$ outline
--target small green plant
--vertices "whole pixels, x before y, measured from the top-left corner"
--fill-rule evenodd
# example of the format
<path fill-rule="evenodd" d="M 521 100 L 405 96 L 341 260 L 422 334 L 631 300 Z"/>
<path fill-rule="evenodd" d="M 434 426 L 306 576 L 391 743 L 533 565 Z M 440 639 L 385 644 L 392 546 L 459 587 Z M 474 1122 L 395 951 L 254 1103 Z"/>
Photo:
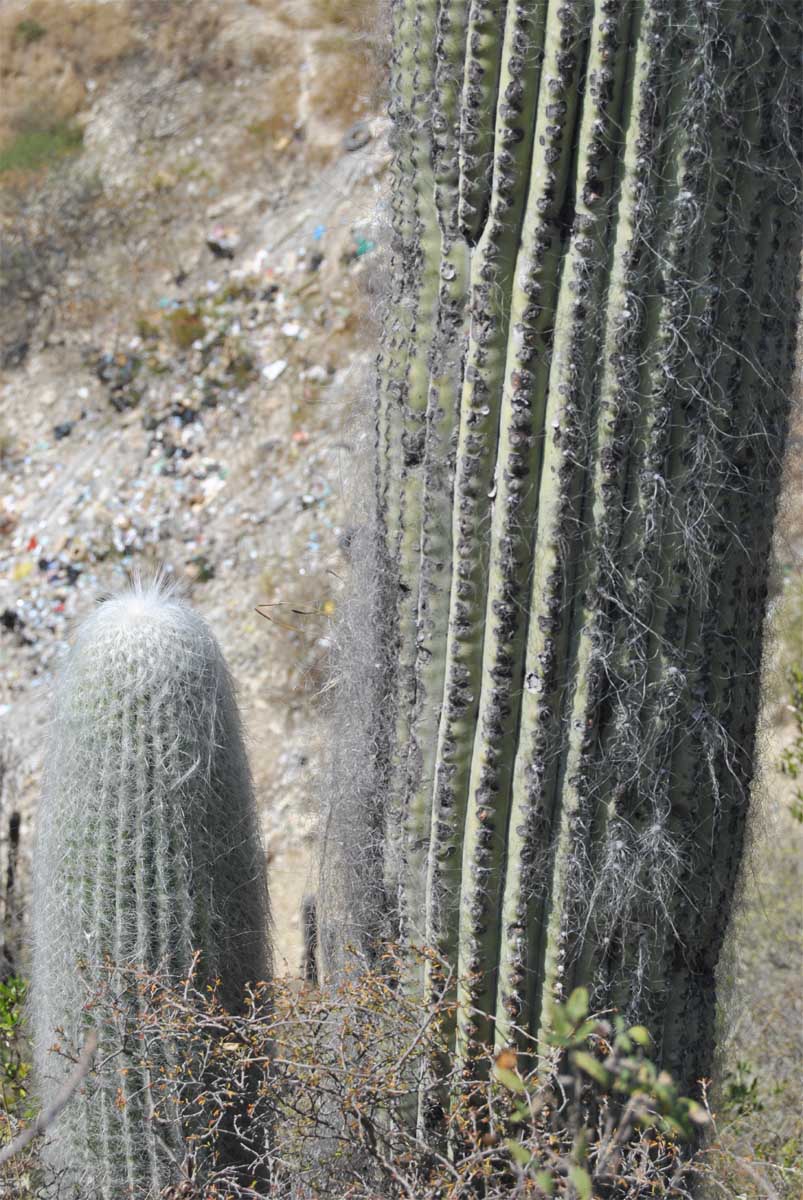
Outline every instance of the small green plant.
<path fill-rule="evenodd" d="M 743 1060 L 739 1060 L 734 1071 L 730 1073 L 725 1084 L 723 1102 L 726 1109 L 742 1118 L 764 1110 L 764 1105 L 759 1096 L 759 1082 L 749 1063 Z"/>
<path fill-rule="evenodd" d="M 15 45 L 27 46 L 34 44 L 39 41 L 45 36 L 47 32 L 46 28 L 34 19 L 26 18 L 19 21 L 16 26 L 14 32 L 14 41 Z"/>
<path fill-rule="evenodd" d="M 781 771 L 795 782 L 803 778 L 803 666 L 793 666 L 787 670 L 787 682 L 789 690 L 789 697 L 787 707 L 791 714 L 795 725 L 795 735 L 792 744 L 783 750 L 780 761 Z M 803 823 L 803 784 L 798 783 L 793 792 L 790 810 L 792 815 L 798 822 Z"/>
<path fill-rule="evenodd" d="M 52 166 L 56 161 L 79 152 L 83 142 L 83 132 L 77 125 L 67 121 L 50 121 L 40 123 L 32 119 L 19 129 L 13 138 L 0 152 L 0 174 L 16 171 L 31 172 Z"/>
<path fill-rule="evenodd" d="M 203 338 L 205 331 L 205 326 L 200 312 L 195 308 L 179 307 L 170 312 L 167 318 L 167 325 L 171 338 L 176 346 L 181 350 L 189 350 L 195 341 Z"/>
<path fill-rule="evenodd" d="M 508 1121 L 526 1131 L 523 1138 L 508 1138 L 505 1145 L 527 1179 L 532 1180 L 545 1196 L 573 1194 L 583 1200 L 603 1194 L 621 1178 L 623 1155 L 643 1135 L 653 1151 L 657 1185 L 671 1189 L 671 1176 L 675 1173 L 679 1184 L 685 1175 L 679 1146 L 695 1142 L 699 1129 L 710 1123 L 706 1108 L 681 1094 L 668 1072 L 660 1071 L 647 1055 L 653 1040 L 644 1026 L 629 1026 L 619 1014 L 611 1022 L 589 1015 L 589 990 L 578 986 L 564 1004 L 552 1004 L 550 1043 L 561 1056 L 563 1069 L 555 1077 L 555 1091 L 568 1099 L 568 1131 L 574 1135 L 564 1151 L 568 1163 L 564 1178 L 574 1191 L 563 1192 L 562 1172 L 544 1168 L 543 1131 L 534 1120 L 533 1100 L 539 1085 L 535 1072 L 525 1078 L 515 1070 L 518 1059 L 514 1051 L 505 1049 L 495 1058 L 494 1075 L 499 1084 L 517 1097 Z M 661 1159 L 673 1164 L 661 1180 Z M 533 1125 L 542 1136 L 535 1142 L 532 1137 Z M 677 1194 L 671 1190 L 657 1194 Z"/>
<path fill-rule="evenodd" d="M 27 1115 L 27 1103 L 29 1096 L 27 1082 L 30 1066 L 24 1054 L 23 1017 L 26 988 L 24 980 L 15 974 L 0 982 L 0 1095 L 4 1112 L 16 1115 Z"/>
<path fill-rule="evenodd" d="M 146 315 L 140 314 L 136 320 L 136 330 L 139 337 L 144 341 L 149 341 L 156 340 L 159 335 L 159 328 L 157 324 Z"/>

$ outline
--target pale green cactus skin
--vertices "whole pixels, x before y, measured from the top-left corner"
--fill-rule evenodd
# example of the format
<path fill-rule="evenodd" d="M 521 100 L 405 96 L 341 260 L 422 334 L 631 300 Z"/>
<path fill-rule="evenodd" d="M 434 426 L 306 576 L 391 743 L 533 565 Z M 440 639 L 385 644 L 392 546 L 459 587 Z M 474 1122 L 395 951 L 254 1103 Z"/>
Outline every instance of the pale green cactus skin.
<path fill-rule="evenodd" d="M 596 1006 L 616 1005 L 652 1029 L 661 1061 L 689 1088 L 710 1065 L 717 965 L 741 856 L 752 776 L 769 558 L 791 395 L 801 238 L 799 55 L 802 18 L 795 0 L 506 0 L 393 0 L 391 278 L 379 362 L 376 411 L 377 624 L 385 631 L 384 687 L 363 742 L 375 748 L 365 811 L 383 805 L 385 842 L 371 863 L 361 854 L 360 885 L 385 903 L 387 935 L 436 948 L 460 982 L 452 1051 L 467 1069 L 477 1041 L 507 1045 L 546 1032 L 550 1000 L 588 983 Z M 441 972 L 429 967 L 409 985 L 437 989 Z"/>
<path fill-rule="evenodd" d="M 176 983 L 186 978 L 198 951 L 196 985 L 219 978 L 221 1000 L 232 1009 L 242 1002 L 244 984 L 269 977 L 267 881 L 250 776 L 231 679 L 214 636 L 200 617 L 161 587 L 138 588 L 102 603 L 81 626 L 58 682 L 46 762 L 46 780 L 39 812 L 33 895 L 33 1010 L 37 1065 L 41 1088 L 49 1098 L 67 1066 L 48 1050 L 54 1042 L 80 1045 L 96 1018 L 84 1005 L 112 967 L 111 983 L 121 1002 L 116 1029 L 100 1021 L 98 1062 L 110 1046 L 117 1050 L 121 1033 L 137 1038 L 137 999 L 125 968 L 144 969 Z M 119 1052 L 96 1071 L 80 1100 L 70 1105 L 50 1134 L 46 1158 L 84 1196 L 155 1195 L 176 1176 L 169 1152 L 180 1155 L 181 1129 L 161 1126 L 155 1138 L 149 1113 L 163 1102 L 157 1082 L 173 1061 L 170 1043 L 151 1040 L 149 1070 Z"/>

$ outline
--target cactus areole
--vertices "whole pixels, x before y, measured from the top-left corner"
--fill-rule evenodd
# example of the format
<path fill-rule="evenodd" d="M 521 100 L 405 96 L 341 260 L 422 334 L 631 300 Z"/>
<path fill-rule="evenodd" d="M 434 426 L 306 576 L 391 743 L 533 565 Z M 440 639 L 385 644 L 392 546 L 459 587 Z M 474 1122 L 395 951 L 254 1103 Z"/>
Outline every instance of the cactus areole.
<path fill-rule="evenodd" d="M 142 1052 L 135 971 L 144 970 L 176 984 L 196 965 L 196 984 L 220 980 L 220 1000 L 232 1009 L 242 1002 L 244 984 L 266 978 L 269 967 L 267 890 L 252 787 L 232 684 L 220 650 L 204 620 L 158 585 L 107 599 L 81 626 L 58 683 L 47 756 L 45 788 L 39 813 L 33 900 L 34 935 L 33 992 L 37 1068 L 43 1090 L 69 1071 L 69 1063 L 48 1052 L 54 1041 L 80 1046 L 89 1027 L 98 1027 L 101 1063 L 80 1100 L 69 1107 L 49 1135 L 46 1159 L 83 1195 L 112 1200 L 129 1195 L 160 1194 L 181 1161 L 181 1123 L 167 1121 L 160 1081 L 175 1068 L 174 1049 L 166 1039 L 151 1038 L 149 1059 Z M 93 993 L 107 983 L 118 1005 L 92 1003 Z M 160 1125 L 154 1126 L 154 1107 L 162 1109 Z"/>
<path fill-rule="evenodd" d="M 375 392 L 375 469 L 372 528 L 355 560 L 359 606 L 374 630 L 363 651 L 347 628 L 344 693 L 353 700 L 352 749 L 336 761 L 322 869 L 322 940 L 331 963 L 340 944 L 374 945 L 384 936 L 434 948 L 458 981 L 454 1061 L 470 1068 L 473 1045 L 543 1037 L 551 999 L 588 984 L 594 1006 L 614 1007 L 651 1028 L 660 1061 L 688 1088 L 710 1067 L 717 964 L 740 862 L 752 778 L 770 548 L 790 406 L 801 242 L 801 12 L 797 0 L 392 0 L 390 266 Z M 424 996 L 442 984 L 442 965 L 410 967 Z"/>

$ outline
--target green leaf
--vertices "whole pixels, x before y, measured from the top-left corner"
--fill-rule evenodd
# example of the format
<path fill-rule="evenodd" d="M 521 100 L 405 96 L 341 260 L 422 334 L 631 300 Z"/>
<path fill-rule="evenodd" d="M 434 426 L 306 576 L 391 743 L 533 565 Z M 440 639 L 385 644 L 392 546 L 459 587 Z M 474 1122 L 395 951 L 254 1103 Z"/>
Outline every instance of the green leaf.
<path fill-rule="evenodd" d="M 591 1034 L 597 1030 L 598 1026 L 597 1022 L 589 1019 L 575 1029 L 573 1025 L 567 1021 L 564 1011 L 560 1010 L 553 1010 L 551 1021 L 553 1029 L 547 1036 L 547 1040 L 550 1045 L 563 1048 L 583 1045 Z"/>
<path fill-rule="evenodd" d="M 658 1128 L 669 1137 L 684 1140 L 688 1139 L 688 1130 L 678 1121 L 671 1117 L 667 1116 L 659 1119 L 657 1123 Z"/>
<path fill-rule="evenodd" d="M 611 1073 L 590 1053 L 583 1051 L 575 1051 L 571 1057 L 574 1064 L 603 1087 L 608 1088 L 611 1083 Z"/>
<path fill-rule="evenodd" d="M 573 991 L 565 1005 L 565 1011 L 567 1016 L 573 1025 L 577 1025 L 584 1020 L 588 1013 L 589 999 L 589 993 L 587 988 L 583 987 L 577 987 Z"/>
<path fill-rule="evenodd" d="M 649 1047 L 652 1040 L 648 1030 L 643 1025 L 637 1025 L 631 1027 L 628 1031 L 629 1037 L 639 1045 L 645 1048 Z"/>
<path fill-rule="evenodd" d="M 505 1068 L 494 1067 L 494 1076 L 503 1086 L 516 1093 L 521 1095 L 525 1090 L 525 1085 L 516 1073 Z"/>
<path fill-rule="evenodd" d="M 549 1022 L 552 1027 L 549 1037 L 550 1044 L 556 1045 L 560 1045 L 564 1044 L 566 1039 L 572 1034 L 573 1028 L 566 1015 L 564 1008 L 558 1005 L 553 1005 L 550 1013 Z"/>
<path fill-rule="evenodd" d="M 689 1119 L 696 1124 L 702 1126 L 708 1125 L 710 1121 L 709 1115 L 706 1109 L 702 1105 L 692 1100 L 689 1104 L 687 1112 Z"/>
<path fill-rule="evenodd" d="M 553 1196 L 555 1187 L 554 1180 L 548 1171 L 539 1171 L 535 1177 L 535 1181 L 540 1189 L 549 1197 Z"/>
<path fill-rule="evenodd" d="M 525 1168 L 529 1165 L 532 1156 L 529 1150 L 519 1142 L 512 1139 L 507 1139 L 505 1144 L 512 1158 L 521 1166 Z"/>
<path fill-rule="evenodd" d="M 592 1200 L 592 1182 L 588 1173 L 584 1168 L 577 1166 L 573 1166 L 569 1169 L 568 1178 L 576 1190 L 579 1200 Z"/>

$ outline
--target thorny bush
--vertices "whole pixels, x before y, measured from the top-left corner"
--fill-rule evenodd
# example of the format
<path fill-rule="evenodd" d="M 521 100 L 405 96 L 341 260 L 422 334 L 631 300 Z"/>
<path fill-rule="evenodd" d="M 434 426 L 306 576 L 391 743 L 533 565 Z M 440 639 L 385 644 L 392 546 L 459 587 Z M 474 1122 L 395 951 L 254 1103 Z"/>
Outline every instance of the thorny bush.
<path fill-rule="evenodd" d="M 443 1031 L 455 1018 L 453 1002 L 436 1000 L 426 1010 L 400 986 L 400 960 L 390 947 L 380 969 L 359 969 L 323 989 L 285 978 L 250 988 L 240 1013 L 222 1009 L 213 988 L 200 989 L 194 977 L 170 984 L 155 976 L 107 966 L 103 986 L 86 1002 L 87 1025 L 102 1029 L 99 1070 L 152 1067 L 153 1122 L 162 1145 L 175 1147 L 175 1177 L 162 1200 L 234 1200 L 270 1196 L 299 1200 L 458 1200 L 470 1197 L 594 1198 L 691 1197 L 693 1185 L 707 1174 L 706 1153 L 695 1148 L 710 1117 L 706 1106 L 679 1096 L 670 1078 L 650 1061 L 647 1029 L 627 1026 L 620 1017 L 589 1016 L 587 992 L 581 988 L 553 1012 L 552 1046 L 546 1059 L 509 1050 L 479 1055 L 476 1082 L 432 1077 L 433 1098 L 447 1090 L 454 1098 L 437 1136 L 420 1137 L 410 1119 L 419 1088 L 427 1089 L 428 1065 L 443 1060 Z M 69 1191 L 40 1167 L 31 1175 L 35 1200 L 63 1200 Z M 91 1103 L 98 1080 L 98 1065 L 72 1104 Z M 53 1052 L 76 1059 L 80 1048 L 58 1043 Z"/>

